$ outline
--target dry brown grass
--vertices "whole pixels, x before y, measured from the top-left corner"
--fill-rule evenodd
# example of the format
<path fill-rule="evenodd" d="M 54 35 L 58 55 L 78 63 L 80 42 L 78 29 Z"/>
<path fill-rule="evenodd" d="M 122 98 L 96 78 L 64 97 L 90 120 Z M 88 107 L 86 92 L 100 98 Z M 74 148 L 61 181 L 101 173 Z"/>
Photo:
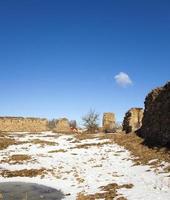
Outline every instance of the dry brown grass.
<path fill-rule="evenodd" d="M 49 145 L 50 146 L 54 146 L 58 143 L 54 142 L 48 141 L 45 140 L 35 139 L 31 141 L 31 143 L 36 144 L 38 144 L 42 146 Z"/>
<path fill-rule="evenodd" d="M 73 132 L 71 131 L 73 130 L 65 131 L 64 130 L 62 131 L 63 130 L 57 131 L 59 130 L 54 128 L 52 131 L 53 133 L 62 134 L 73 135 L 75 133 Z"/>
<path fill-rule="evenodd" d="M 129 133 L 131 134 L 115 134 L 113 138 L 113 142 L 114 141 L 118 144 L 124 147 L 131 152 L 131 153 L 135 158 L 134 157 L 133 162 L 134 160 L 136 165 L 144 164 L 148 164 L 153 166 L 154 167 L 158 167 L 161 163 L 163 161 L 170 163 L 170 150 L 169 150 L 165 148 L 150 148 L 147 146 L 143 144 L 143 139 L 139 137 L 134 133 Z M 154 162 L 150 162 L 153 160 L 155 160 Z"/>
<path fill-rule="evenodd" d="M 51 135 L 50 134 L 42 136 L 44 138 L 58 138 L 62 135 L 60 134 L 59 134 L 53 135 L 55 134 Z"/>
<path fill-rule="evenodd" d="M 88 195 L 81 193 L 79 193 L 76 199 L 79 200 L 93 200 L 100 199 L 111 200 L 115 198 L 116 197 L 118 197 L 118 193 L 117 190 L 122 188 L 126 188 L 129 189 L 133 187 L 133 185 L 131 184 L 120 185 L 120 187 L 118 184 L 114 183 L 113 184 L 109 184 L 105 186 L 100 187 L 101 190 L 102 191 L 95 194 L 92 194 Z M 127 200 L 127 199 L 123 197 L 120 197 L 116 199 L 123 200 Z"/>
<path fill-rule="evenodd" d="M 61 149 L 57 150 L 50 151 L 47 153 L 65 153 L 67 151 L 63 149 Z"/>
<path fill-rule="evenodd" d="M 14 164 L 21 164 L 25 161 L 27 161 L 31 160 L 31 156 L 27 155 L 17 154 L 18 155 L 13 155 L 7 159 L 5 160 L 0 161 L 2 162 Z"/>
<path fill-rule="evenodd" d="M 127 134 L 123 133 L 106 134 L 102 133 L 97 133 L 99 134 L 80 134 L 76 135 L 77 140 L 81 141 L 82 140 L 89 139 L 98 138 L 102 140 L 104 139 L 108 139 L 111 141 L 107 143 L 109 144 L 112 143 L 116 143 L 121 146 L 130 151 L 130 153 L 135 157 L 132 159 L 135 163 L 135 165 L 145 164 L 150 165 L 155 168 L 159 167 L 163 161 L 170 163 L 170 150 L 165 148 L 153 148 L 149 147 L 144 144 L 144 140 L 138 136 L 134 133 Z M 168 167 L 163 171 L 167 172 L 170 172 L 170 167 Z M 86 144 L 79 146 L 79 148 L 83 148 L 86 147 Z M 154 162 L 150 162 L 153 161 L 154 159 Z M 88 143 L 87 146 L 88 148 Z"/>
<path fill-rule="evenodd" d="M 78 173 L 74 173 L 74 178 L 75 176 L 76 180 L 78 183 L 79 184 L 83 183 L 85 180 L 84 179 L 80 177 Z"/>
<path fill-rule="evenodd" d="M 85 149 L 96 146 L 96 147 L 100 147 L 107 144 L 111 144 L 111 142 L 107 141 L 109 142 L 105 142 L 101 143 L 103 142 L 99 143 L 101 142 L 97 143 L 93 143 L 85 144 L 80 144 L 73 148 L 81 148 Z"/>
<path fill-rule="evenodd" d="M 0 150 L 5 149 L 9 146 L 12 145 L 16 144 L 16 141 L 14 139 L 10 138 L 5 135 L 2 135 L 1 133 L 0 138 Z"/>
<path fill-rule="evenodd" d="M 88 139 L 92 139 L 100 137 L 99 136 L 99 134 L 95 134 L 83 133 L 79 134 L 81 133 L 77 134 L 75 134 L 75 137 L 78 141 Z"/>
<path fill-rule="evenodd" d="M 26 170 L 28 169 L 18 170 L 13 171 L 5 170 L 4 170 L 0 172 L 0 176 L 8 178 L 11 177 L 30 177 L 43 176 L 46 172 L 47 171 L 43 168 L 41 169 L 34 169 Z"/>

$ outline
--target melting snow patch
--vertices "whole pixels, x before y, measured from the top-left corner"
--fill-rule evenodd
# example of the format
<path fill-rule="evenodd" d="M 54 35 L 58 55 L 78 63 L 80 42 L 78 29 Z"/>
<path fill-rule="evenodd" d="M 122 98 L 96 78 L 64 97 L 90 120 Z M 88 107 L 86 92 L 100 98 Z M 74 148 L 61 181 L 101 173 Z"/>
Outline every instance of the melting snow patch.
<path fill-rule="evenodd" d="M 16 145 L 12 145 L 5 149 L 0 151 L 1 157 L 6 158 L 14 154 L 26 154 L 31 156 L 33 160 L 22 164 L 13 164 L 0 162 L 0 169 L 12 171 L 16 170 L 31 169 L 46 169 L 46 173 L 43 177 L 39 176 L 33 178 L 27 177 L 0 177 L 0 182 L 9 181 L 19 182 L 17 181 L 42 184 L 62 191 L 66 194 L 72 194 L 65 199 L 75 200 L 78 193 L 83 192 L 90 194 L 100 192 L 100 187 L 112 183 L 116 183 L 120 185 L 125 184 L 133 184 L 133 187 L 129 189 L 122 188 L 117 191 L 129 200 L 153 200 L 151 199 L 160 200 L 168 200 L 170 196 L 170 179 L 167 174 L 161 174 L 156 172 L 148 166 L 133 166 L 134 164 L 128 151 L 117 144 L 103 144 L 109 141 L 108 139 L 100 140 L 97 138 L 88 139 L 88 140 L 77 141 L 73 135 L 59 135 L 56 138 L 56 133 L 46 132 L 39 134 L 23 134 L 22 137 L 18 137 L 18 134 L 10 134 L 18 141 L 23 143 Z M 34 139 L 44 140 L 55 143 L 52 145 L 46 144 L 43 146 L 30 143 Z M 78 148 L 78 145 L 89 145 L 88 148 Z M 94 145 L 96 144 L 102 144 L 104 145 Z M 88 144 L 95 144 L 91 145 Z"/>

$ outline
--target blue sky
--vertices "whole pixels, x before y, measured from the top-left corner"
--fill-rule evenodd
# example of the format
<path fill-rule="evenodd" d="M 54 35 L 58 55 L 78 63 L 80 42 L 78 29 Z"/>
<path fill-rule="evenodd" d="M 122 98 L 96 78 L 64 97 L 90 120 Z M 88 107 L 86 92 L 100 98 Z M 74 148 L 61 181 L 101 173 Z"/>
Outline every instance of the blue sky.
<path fill-rule="evenodd" d="M 57 118 L 65 116 L 69 118 L 78 120 L 92 108 L 101 114 L 104 112 L 111 111 L 116 113 L 117 120 L 121 121 L 126 111 L 132 107 L 143 107 L 144 100 L 147 93 L 152 89 L 158 86 L 163 85 L 170 79 L 170 0 L 140 0 L 136 1 L 128 0 L 121 0 L 117 1 L 113 0 L 45 0 L 2 0 L 0 3 L 0 89 L 1 93 L 0 98 L 0 115 L 21 116 L 30 116 L 52 118 Z M 115 79 L 115 75 L 120 75 L 120 71 L 128 75 L 125 81 L 126 85 L 118 84 Z"/>

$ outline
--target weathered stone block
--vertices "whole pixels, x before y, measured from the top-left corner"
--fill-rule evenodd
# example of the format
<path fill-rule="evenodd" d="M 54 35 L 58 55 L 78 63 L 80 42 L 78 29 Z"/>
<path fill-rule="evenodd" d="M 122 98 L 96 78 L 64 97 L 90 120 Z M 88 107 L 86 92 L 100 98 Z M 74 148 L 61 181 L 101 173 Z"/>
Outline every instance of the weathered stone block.
<path fill-rule="evenodd" d="M 115 132 L 115 114 L 110 112 L 106 113 L 104 113 L 103 116 L 103 131 L 106 132 Z"/>
<path fill-rule="evenodd" d="M 133 108 L 129 110 L 128 111 L 125 115 L 123 123 L 123 131 L 125 131 L 127 133 L 133 132 L 137 130 L 141 127 L 142 123 L 143 113 L 143 109 L 141 108 Z"/>

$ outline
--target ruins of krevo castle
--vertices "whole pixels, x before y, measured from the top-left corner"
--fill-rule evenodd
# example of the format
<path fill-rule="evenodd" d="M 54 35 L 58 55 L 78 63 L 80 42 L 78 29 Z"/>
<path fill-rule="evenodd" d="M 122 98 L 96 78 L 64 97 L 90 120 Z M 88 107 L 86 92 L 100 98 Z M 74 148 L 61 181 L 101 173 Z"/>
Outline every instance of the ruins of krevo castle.
<path fill-rule="evenodd" d="M 145 139 L 149 143 L 155 145 L 170 146 L 170 81 L 165 86 L 157 88 L 151 91 L 147 96 L 145 100 L 145 109 L 139 108 L 130 108 L 125 115 L 122 126 L 122 131 L 128 133 L 137 131 L 137 134 Z M 47 119 L 37 118 L 11 117 L 0 117 L 0 132 L 40 132 L 52 130 Z M 115 114 L 108 112 L 109 113 L 104 113 L 103 118 L 103 123 L 102 130 L 106 133 L 111 132 L 115 132 L 115 128 L 116 124 Z M 61 118 L 63 119 L 56 120 L 53 125 L 53 130 L 56 132 L 61 132 L 66 133 L 71 131 L 71 126 L 70 128 L 69 120 L 65 118 Z"/>

